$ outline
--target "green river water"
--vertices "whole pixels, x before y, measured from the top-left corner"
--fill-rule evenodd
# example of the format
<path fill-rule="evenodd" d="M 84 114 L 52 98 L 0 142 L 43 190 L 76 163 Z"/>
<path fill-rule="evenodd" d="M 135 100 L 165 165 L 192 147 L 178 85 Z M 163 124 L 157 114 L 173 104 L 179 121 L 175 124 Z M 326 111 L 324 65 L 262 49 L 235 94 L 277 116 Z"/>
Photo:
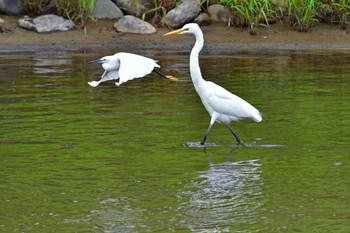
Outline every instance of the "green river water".
<path fill-rule="evenodd" d="M 103 71 L 99 65 L 90 65 L 86 62 L 115 52 L 107 51 L 92 51 L 17 53 L 0 53 L 0 180 L 0 232 L 105 232 L 109 233 L 164 232 L 350 232 L 350 51 L 321 51 L 248 53 L 236 52 L 221 54 L 204 52 L 200 59 L 203 77 L 217 83 L 251 103 L 263 113 L 263 120 L 260 124 L 249 120 L 231 123 L 233 128 L 243 141 L 243 146 L 235 146 L 235 139 L 225 126 L 218 123 L 214 125 L 204 148 L 198 146 L 208 126 L 210 119 L 194 89 L 190 79 L 188 66 L 189 52 L 174 52 L 147 50 L 133 52 L 159 60 L 162 72 L 177 76 L 180 81 L 176 83 L 160 78 L 155 74 L 128 82 L 118 87 L 112 82 L 106 82 L 95 88 L 90 87 L 86 82 L 99 79 Z"/>

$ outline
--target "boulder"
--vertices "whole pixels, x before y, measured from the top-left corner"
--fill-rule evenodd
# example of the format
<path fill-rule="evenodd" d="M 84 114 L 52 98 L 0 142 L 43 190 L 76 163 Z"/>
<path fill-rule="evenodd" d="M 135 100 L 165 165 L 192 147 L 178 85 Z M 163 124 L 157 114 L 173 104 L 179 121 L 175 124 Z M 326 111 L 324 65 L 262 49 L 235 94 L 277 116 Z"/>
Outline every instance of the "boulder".
<path fill-rule="evenodd" d="M 75 29 L 75 25 L 72 21 L 65 19 L 62 17 L 50 14 L 46 15 L 44 15 L 37 17 L 33 19 L 27 16 L 25 16 L 18 20 L 18 25 L 23 28 L 36 31 L 36 32 L 41 33 L 48 33 L 62 31 L 66 31 L 70 30 Z"/>
<path fill-rule="evenodd" d="M 194 21 L 195 24 L 196 22 L 199 26 L 203 26 L 211 24 L 210 23 L 210 16 L 209 18 L 208 14 L 204 13 L 201 13 Z"/>
<path fill-rule="evenodd" d="M 185 24 L 191 22 L 196 18 L 200 11 L 200 7 L 197 0 L 183 0 L 178 6 L 173 9 L 169 11 L 163 19 L 163 24 L 164 24 L 173 29 L 179 28 Z"/>
<path fill-rule="evenodd" d="M 134 16 L 128 15 L 126 15 L 118 20 L 113 26 L 117 31 L 126 33 L 145 34 L 151 34 L 156 32 L 156 29 L 150 24 Z"/>
<path fill-rule="evenodd" d="M 124 13 L 128 15 L 132 15 L 137 17 L 141 17 L 142 15 L 143 14 L 150 9 L 152 9 L 154 5 L 153 2 L 153 0 L 115 0 L 116 3 L 119 8 L 122 9 Z"/>
<path fill-rule="evenodd" d="M 229 10 L 228 8 L 222 5 L 216 4 L 212 5 L 210 5 L 207 10 L 208 12 L 208 14 L 212 22 L 223 23 L 228 23 L 229 19 L 229 14 L 230 16 Z"/>
<path fill-rule="evenodd" d="M 8 15 L 23 15 L 25 11 L 24 8 L 23 4 L 21 0 L 0 0 L 0 12 L 1 12 Z"/>
<path fill-rule="evenodd" d="M 95 7 L 92 13 L 97 19 L 118 19 L 124 16 L 123 12 L 119 9 L 117 5 L 115 5 L 112 1 L 108 0 L 96 0 L 95 3 Z"/>

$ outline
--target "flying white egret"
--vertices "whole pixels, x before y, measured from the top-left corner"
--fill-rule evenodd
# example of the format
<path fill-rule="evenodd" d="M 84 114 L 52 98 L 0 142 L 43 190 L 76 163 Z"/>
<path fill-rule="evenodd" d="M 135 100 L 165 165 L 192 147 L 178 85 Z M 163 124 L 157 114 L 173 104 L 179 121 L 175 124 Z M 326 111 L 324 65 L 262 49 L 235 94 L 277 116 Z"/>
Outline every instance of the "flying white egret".
<path fill-rule="evenodd" d="M 262 122 L 262 114 L 253 106 L 241 98 L 231 93 L 222 87 L 212 82 L 203 79 L 200 70 L 198 56 L 204 44 L 204 39 L 203 34 L 199 26 L 193 22 L 185 25 L 180 29 L 167 33 L 163 36 L 167 36 L 177 34 L 194 34 L 196 41 L 190 55 L 190 71 L 193 84 L 204 106 L 210 115 L 211 119 L 209 126 L 203 139 L 200 145 L 204 144 L 213 125 L 217 121 L 225 124 L 237 140 L 237 144 L 241 143 L 240 139 L 230 126 L 230 121 L 238 121 L 246 118 L 250 118 L 257 122 Z"/>
<path fill-rule="evenodd" d="M 167 76 L 154 69 L 160 67 L 155 60 L 142 56 L 134 54 L 124 52 L 120 52 L 110 56 L 106 56 L 96 60 L 91 61 L 88 63 L 101 63 L 104 70 L 100 80 L 96 81 L 88 82 L 89 86 L 96 87 L 102 82 L 119 79 L 119 82 L 114 82 L 118 86 L 125 82 L 126 82 L 135 78 L 139 78 L 143 77 L 147 75 L 153 71 L 155 72 L 164 78 L 174 81 L 178 81 L 175 77 L 171 76 Z"/>

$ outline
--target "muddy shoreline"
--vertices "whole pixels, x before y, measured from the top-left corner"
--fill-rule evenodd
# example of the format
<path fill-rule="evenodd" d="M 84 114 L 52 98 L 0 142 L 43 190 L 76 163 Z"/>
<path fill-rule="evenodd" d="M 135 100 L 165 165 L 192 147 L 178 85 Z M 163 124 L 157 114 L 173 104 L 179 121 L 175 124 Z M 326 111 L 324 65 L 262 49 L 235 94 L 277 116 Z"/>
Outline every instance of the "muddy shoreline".
<path fill-rule="evenodd" d="M 157 33 L 150 35 L 123 34 L 117 32 L 112 28 L 114 21 L 110 20 L 93 22 L 89 23 L 87 27 L 87 32 L 84 36 L 84 30 L 79 27 L 73 31 L 48 34 L 41 34 L 23 29 L 17 27 L 17 22 L 18 18 L 12 17 L 2 17 L 6 22 L 4 26 L 12 31 L 0 34 L 0 51 L 5 52 L 46 52 L 82 50 L 112 49 L 115 51 L 121 50 L 125 51 L 143 49 L 157 49 L 177 51 L 188 51 L 193 44 L 194 40 L 191 36 L 179 36 L 163 37 L 162 35 L 169 31 L 167 28 L 158 28 Z M 250 36 L 246 29 L 227 27 L 226 25 L 214 24 L 202 27 L 205 38 L 205 45 L 204 52 L 215 53 L 228 53 L 234 51 L 241 50 L 250 52 L 282 50 L 350 50 L 350 35 L 348 34 L 337 25 L 320 24 L 313 28 L 308 33 L 301 33 L 288 28 L 284 25 L 276 23 L 268 28 L 259 28 L 257 36 Z"/>

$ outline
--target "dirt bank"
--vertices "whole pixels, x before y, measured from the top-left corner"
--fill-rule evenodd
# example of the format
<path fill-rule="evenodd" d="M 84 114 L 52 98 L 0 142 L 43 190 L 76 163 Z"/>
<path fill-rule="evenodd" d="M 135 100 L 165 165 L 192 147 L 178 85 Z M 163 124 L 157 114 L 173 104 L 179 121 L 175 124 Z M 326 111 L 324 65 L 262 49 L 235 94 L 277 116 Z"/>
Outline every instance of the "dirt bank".
<path fill-rule="evenodd" d="M 189 36 L 179 36 L 163 37 L 162 35 L 169 30 L 165 28 L 158 28 L 157 34 L 147 35 L 140 35 L 117 33 L 112 27 L 115 21 L 111 20 L 105 21 L 92 22 L 88 24 L 86 37 L 81 27 L 74 31 L 46 34 L 40 34 L 22 29 L 17 27 L 17 22 L 18 18 L 14 17 L 1 16 L 6 22 L 4 26 L 13 32 L 0 33 L 0 51 L 7 52 L 13 51 L 70 50 L 75 50 L 105 48 L 110 48 L 127 51 L 129 49 L 148 48 L 152 49 L 157 48 L 173 50 L 188 50 L 192 45 L 194 40 Z M 229 27 L 225 25 L 213 24 L 209 26 L 202 27 L 206 42 L 205 50 L 212 52 L 224 52 L 234 50 L 247 50 L 251 51 L 260 50 L 306 50 L 315 49 L 319 50 L 324 49 L 332 50 L 341 49 L 350 49 L 350 35 L 341 30 L 339 25 L 328 25 L 320 24 L 312 29 L 307 33 L 302 33 L 294 31 L 284 25 L 279 24 L 271 25 L 269 29 L 265 28 L 259 28 L 258 35 L 253 37 L 244 29 Z"/>

